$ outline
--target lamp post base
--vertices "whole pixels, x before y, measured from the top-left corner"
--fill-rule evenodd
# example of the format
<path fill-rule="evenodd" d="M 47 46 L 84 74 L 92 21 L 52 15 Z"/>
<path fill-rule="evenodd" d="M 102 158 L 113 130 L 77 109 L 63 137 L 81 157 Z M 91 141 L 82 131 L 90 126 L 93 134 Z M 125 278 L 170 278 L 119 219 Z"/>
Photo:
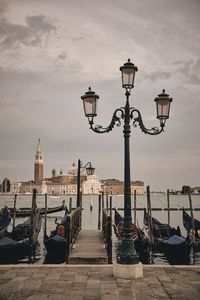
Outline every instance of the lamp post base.
<path fill-rule="evenodd" d="M 120 264 L 131 265 L 138 264 L 139 262 L 139 257 L 136 252 L 135 250 L 134 243 L 133 239 L 123 239 L 121 244 L 117 252 L 117 262 Z"/>
<path fill-rule="evenodd" d="M 134 265 L 130 265 L 114 264 L 113 267 L 113 276 L 116 278 L 127 279 L 131 279 L 142 278 L 143 276 L 143 267 L 142 263 L 139 263 Z"/>

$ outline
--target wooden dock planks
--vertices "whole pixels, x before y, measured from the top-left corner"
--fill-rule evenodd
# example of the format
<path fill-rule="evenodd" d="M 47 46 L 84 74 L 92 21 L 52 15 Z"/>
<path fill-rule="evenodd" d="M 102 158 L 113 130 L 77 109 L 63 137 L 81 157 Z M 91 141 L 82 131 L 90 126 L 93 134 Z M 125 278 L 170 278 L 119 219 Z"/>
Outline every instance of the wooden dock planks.
<path fill-rule="evenodd" d="M 69 260 L 69 264 L 107 264 L 108 259 L 102 234 L 102 232 L 98 230 L 81 230 L 78 236 L 71 252 L 70 251 Z"/>

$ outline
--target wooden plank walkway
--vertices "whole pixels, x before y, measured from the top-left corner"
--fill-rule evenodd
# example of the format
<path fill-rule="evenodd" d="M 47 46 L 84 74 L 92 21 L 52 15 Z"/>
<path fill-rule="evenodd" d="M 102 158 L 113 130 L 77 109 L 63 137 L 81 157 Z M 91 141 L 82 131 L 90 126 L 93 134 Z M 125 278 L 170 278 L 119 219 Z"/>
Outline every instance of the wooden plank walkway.
<path fill-rule="evenodd" d="M 75 243 L 71 252 L 70 251 L 69 260 L 69 264 L 107 264 L 108 259 L 103 238 L 102 232 L 97 230 L 81 230 L 79 233 Z"/>

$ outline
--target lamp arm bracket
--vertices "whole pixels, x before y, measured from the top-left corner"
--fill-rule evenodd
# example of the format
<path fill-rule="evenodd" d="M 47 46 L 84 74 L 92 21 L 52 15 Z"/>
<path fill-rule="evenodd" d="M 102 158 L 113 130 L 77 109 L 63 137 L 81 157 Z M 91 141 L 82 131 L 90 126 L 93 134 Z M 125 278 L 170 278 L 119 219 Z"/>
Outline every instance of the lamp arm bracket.
<path fill-rule="evenodd" d="M 113 114 L 112 119 L 108 127 L 104 127 L 100 125 L 94 125 L 93 121 L 93 117 L 90 121 L 89 119 L 90 129 L 97 133 L 106 133 L 111 132 L 115 125 L 118 127 L 120 127 L 121 123 L 121 119 L 125 118 L 124 117 L 124 113 L 123 108 L 119 108 L 115 110 Z"/>
<path fill-rule="evenodd" d="M 144 123 L 143 122 L 141 114 L 139 110 L 134 108 L 131 108 L 130 118 L 133 120 L 133 126 L 136 127 L 139 125 L 140 129 L 146 134 L 153 135 L 157 135 L 164 131 L 165 122 L 160 122 L 160 128 L 156 127 L 153 127 L 149 129 L 145 127 Z M 134 113 L 137 113 L 137 116 L 134 116 Z"/>
<path fill-rule="evenodd" d="M 91 162 L 87 162 L 84 166 L 80 166 L 81 173 L 82 172 L 86 169 L 87 166 L 92 167 L 92 166 Z"/>

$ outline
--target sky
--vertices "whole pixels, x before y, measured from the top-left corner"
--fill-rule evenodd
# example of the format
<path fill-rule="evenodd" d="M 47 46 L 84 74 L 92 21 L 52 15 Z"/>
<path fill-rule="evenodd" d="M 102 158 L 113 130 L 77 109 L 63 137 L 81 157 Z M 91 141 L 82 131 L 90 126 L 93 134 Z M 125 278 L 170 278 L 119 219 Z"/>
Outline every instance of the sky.
<path fill-rule="evenodd" d="M 147 128 L 159 126 L 159 122 L 156 118 L 155 98 L 164 88 L 173 100 L 164 133 L 156 136 L 145 135 L 140 129 L 131 127 L 130 149 L 131 161 L 131 179 L 144 181 L 145 186 L 150 185 L 151 190 L 181 189 L 182 185 L 200 186 L 200 123 L 199 119 L 200 109 L 200 0 L 99 0 L 44 0 L 0 0 L 0 181 L 6 177 L 12 181 L 32 180 L 34 172 L 34 159 L 38 138 L 40 138 L 44 156 L 44 177 L 50 177 L 52 168 L 56 168 L 59 174 L 61 167 L 66 174 L 74 161 L 76 165 L 79 157 L 83 163 L 91 161 L 99 179 L 115 178 L 123 180 L 124 165 L 123 140 L 123 126 L 115 128 L 109 133 L 97 134 L 90 130 L 87 120 L 84 115 L 81 97 L 90 87 L 100 96 L 98 107 L 98 115 L 95 119 L 95 124 L 106 126 L 110 123 L 114 110 L 125 105 L 125 91 L 121 86 L 121 75 L 119 69 L 129 58 L 138 68 L 135 79 L 135 86 L 131 93 L 130 104 L 141 111 L 144 123 Z"/>

